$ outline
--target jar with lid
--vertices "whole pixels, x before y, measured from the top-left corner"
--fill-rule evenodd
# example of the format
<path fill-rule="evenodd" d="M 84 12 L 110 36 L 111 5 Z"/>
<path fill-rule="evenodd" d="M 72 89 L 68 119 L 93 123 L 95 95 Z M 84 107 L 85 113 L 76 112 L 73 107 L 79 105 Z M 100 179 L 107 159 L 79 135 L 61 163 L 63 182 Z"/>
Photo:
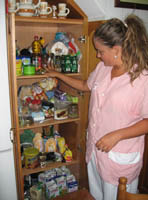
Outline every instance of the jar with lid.
<path fill-rule="evenodd" d="M 49 58 L 48 54 L 42 54 L 41 59 L 41 64 L 42 68 L 46 69 L 48 65 L 48 58 Z"/>
<path fill-rule="evenodd" d="M 69 117 L 72 118 L 77 118 L 78 116 L 78 104 L 74 103 L 73 103 L 69 105 L 68 114 Z"/>
<path fill-rule="evenodd" d="M 34 54 L 32 58 L 32 63 L 35 67 L 35 70 L 36 72 L 40 71 L 41 67 L 41 61 L 42 63 L 41 58 L 41 56 L 39 55 Z"/>
<path fill-rule="evenodd" d="M 61 66 L 61 56 L 54 56 L 54 67 L 56 71 L 61 72 L 62 71 Z"/>

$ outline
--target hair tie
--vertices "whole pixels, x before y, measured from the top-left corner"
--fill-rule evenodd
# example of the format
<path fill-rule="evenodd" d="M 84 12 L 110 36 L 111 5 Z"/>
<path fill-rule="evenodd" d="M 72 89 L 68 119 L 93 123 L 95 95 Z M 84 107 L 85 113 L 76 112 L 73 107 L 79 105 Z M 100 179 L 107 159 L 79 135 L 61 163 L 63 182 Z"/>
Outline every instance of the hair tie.
<path fill-rule="evenodd" d="M 123 22 L 124 25 L 127 29 L 128 27 L 127 23 Z"/>

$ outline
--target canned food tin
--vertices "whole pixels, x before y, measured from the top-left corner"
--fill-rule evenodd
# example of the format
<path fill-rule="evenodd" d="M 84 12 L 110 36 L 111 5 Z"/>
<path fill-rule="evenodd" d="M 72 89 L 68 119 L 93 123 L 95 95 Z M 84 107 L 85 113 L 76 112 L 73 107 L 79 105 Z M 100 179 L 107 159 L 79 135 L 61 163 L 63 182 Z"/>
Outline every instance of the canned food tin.
<path fill-rule="evenodd" d="M 29 147 L 25 149 L 24 152 L 25 166 L 25 168 L 32 168 L 32 169 L 38 166 L 39 164 L 38 158 L 39 152 L 39 150 L 35 148 L 31 147 Z"/>
<path fill-rule="evenodd" d="M 22 61 L 20 57 L 16 57 L 16 74 L 17 76 L 21 76 L 22 74 Z"/>

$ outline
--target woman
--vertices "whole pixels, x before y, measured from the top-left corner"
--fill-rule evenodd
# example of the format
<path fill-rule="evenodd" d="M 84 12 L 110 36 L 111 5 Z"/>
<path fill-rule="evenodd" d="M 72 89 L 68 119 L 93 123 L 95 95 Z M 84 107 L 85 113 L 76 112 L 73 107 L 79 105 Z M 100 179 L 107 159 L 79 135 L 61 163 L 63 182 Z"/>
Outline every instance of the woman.
<path fill-rule="evenodd" d="M 86 160 L 88 164 L 88 174 L 90 191 L 96 200 L 115 200 L 117 195 L 117 187 L 119 177 L 124 176 L 128 178 L 128 191 L 135 193 L 137 192 L 138 179 L 142 165 L 144 145 L 144 136 L 148 131 L 148 63 L 148 37 L 143 23 L 141 19 L 135 15 L 131 15 L 126 18 L 124 23 L 118 19 L 114 18 L 107 21 L 99 27 L 95 32 L 93 40 L 94 45 L 97 52 L 97 57 L 101 59 L 101 61 L 90 75 L 87 81 L 77 80 L 54 71 L 49 68 L 49 77 L 57 77 L 74 88 L 84 91 L 91 91 L 91 95 L 89 107 L 89 115 L 88 136 L 87 143 Z"/>

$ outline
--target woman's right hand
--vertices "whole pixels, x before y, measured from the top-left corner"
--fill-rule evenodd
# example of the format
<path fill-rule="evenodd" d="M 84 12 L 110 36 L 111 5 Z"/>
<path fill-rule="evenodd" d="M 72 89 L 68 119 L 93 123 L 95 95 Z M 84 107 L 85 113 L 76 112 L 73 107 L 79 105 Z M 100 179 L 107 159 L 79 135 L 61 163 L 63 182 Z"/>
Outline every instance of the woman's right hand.
<path fill-rule="evenodd" d="M 97 141 L 96 145 L 97 149 L 105 152 L 109 152 L 121 139 L 120 130 L 116 130 L 116 131 L 111 132 L 105 135 Z"/>
<path fill-rule="evenodd" d="M 70 86 L 76 89 L 81 91 L 85 91 L 89 92 L 90 91 L 87 85 L 87 81 L 86 81 L 79 79 L 74 78 L 66 75 L 63 73 L 61 73 L 55 70 L 55 68 L 54 70 L 52 66 L 48 65 L 48 68 L 46 69 L 47 73 L 47 76 L 53 78 L 57 78 L 63 81 Z"/>
<path fill-rule="evenodd" d="M 60 73 L 55 70 L 52 66 L 48 65 L 47 69 L 46 67 L 46 72 L 49 77 L 58 77 L 58 76 Z"/>

